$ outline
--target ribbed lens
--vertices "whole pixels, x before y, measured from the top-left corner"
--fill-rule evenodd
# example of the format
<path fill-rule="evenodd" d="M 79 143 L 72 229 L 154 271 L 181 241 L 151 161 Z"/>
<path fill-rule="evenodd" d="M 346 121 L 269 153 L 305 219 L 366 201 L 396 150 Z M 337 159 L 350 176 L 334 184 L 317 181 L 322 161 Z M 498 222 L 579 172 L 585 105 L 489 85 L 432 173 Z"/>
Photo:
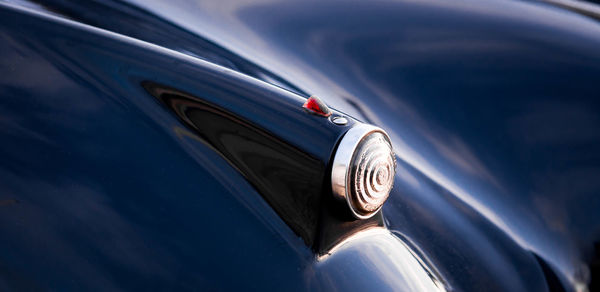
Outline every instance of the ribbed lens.
<path fill-rule="evenodd" d="M 396 162 L 391 143 L 387 135 L 382 129 L 366 124 L 358 124 L 349 130 L 342 139 L 336 151 L 332 168 L 332 190 L 335 197 L 341 200 L 345 200 L 356 218 L 364 219 L 370 217 L 379 210 L 388 197 L 394 181 Z"/>
<path fill-rule="evenodd" d="M 362 140 L 356 149 L 352 161 L 349 176 L 349 193 L 351 202 L 355 210 L 363 215 L 371 213 L 379 209 L 388 197 L 389 193 L 393 186 L 393 182 L 395 170 L 395 159 L 390 142 L 384 135 L 378 132 L 373 132 Z"/>

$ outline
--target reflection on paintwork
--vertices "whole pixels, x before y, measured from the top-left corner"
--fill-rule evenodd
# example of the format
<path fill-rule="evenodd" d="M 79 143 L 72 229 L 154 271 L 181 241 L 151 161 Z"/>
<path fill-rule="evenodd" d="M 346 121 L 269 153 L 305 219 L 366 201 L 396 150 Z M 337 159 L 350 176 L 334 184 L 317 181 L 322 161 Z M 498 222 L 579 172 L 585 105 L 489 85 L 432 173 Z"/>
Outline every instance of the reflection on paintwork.
<path fill-rule="evenodd" d="M 207 60 L 213 63 L 248 75 L 294 92 L 302 93 L 299 89 L 270 72 L 262 68 L 206 39 L 200 38 L 193 34 L 180 28 L 174 24 L 134 6 L 129 5 L 120 1 L 88 1 L 84 2 L 76 1 L 46 0 L 39 4 L 26 0 L 8 0 L 8 3 L 13 3 L 21 6 L 56 15 L 83 23 L 91 24 L 96 27 L 131 37 L 177 51 L 203 60 Z M 109 22 L 106 15 L 112 15 Z"/>
<path fill-rule="evenodd" d="M 323 97 L 333 107 L 373 123 L 388 131 L 400 158 L 440 187 L 439 193 L 448 193 L 478 213 L 521 247 L 540 255 L 566 278 L 569 286 L 574 287 L 590 281 L 586 265 L 596 257 L 592 244 L 599 241 L 600 207 L 598 176 L 600 153 L 600 110 L 597 81 L 600 74 L 600 24 L 592 18 L 546 4 L 523 1 L 377 1 L 373 3 L 360 3 L 288 1 L 237 1 L 222 5 L 178 0 L 175 6 L 170 2 L 129 0 L 206 37 L 210 38 L 294 82 L 298 87 Z M 401 216 L 388 212 L 385 216 L 393 223 Z M 416 216 L 429 216 L 426 209 Z M 432 245 L 425 239 L 420 239 L 422 245 Z"/>
<path fill-rule="evenodd" d="M 326 287 L 332 291 L 362 290 L 370 287 L 371 291 L 395 290 L 401 287 L 403 291 L 447 291 L 443 283 L 407 245 L 385 228 L 370 228 L 356 233 L 349 237 L 330 249 L 326 254 L 319 257 L 316 269 L 323 273 L 319 276 L 323 278 L 358 277 L 362 279 L 357 283 L 353 281 L 351 286 L 346 286 L 351 282 L 335 282 L 336 286 Z M 357 267 L 369 270 L 370 273 L 358 274 Z M 327 269 L 331 266 L 339 266 L 339 269 Z"/>
<path fill-rule="evenodd" d="M 367 3 L 286 1 L 229 1 L 225 3 L 178 1 L 132 1 L 145 9 L 107 2 L 112 8 L 95 13 L 84 4 L 79 7 L 91 16 L 85 21 L 104 28 L 118 30 L 112 23 L 128 23 L 138 38 L 241 70 L 232 58 L 223 57 L 221 47 L 251 61 L 309 93 L 321 96 L 333 107 L 383 128 L 391 135 L 399 157 L 397 181 L 381 216 L 389 229 L 401 231 L 430 256 L 452 287 L 461 290 L 543 291 L 566 285 L 568 290 L 583 288 L 593 275 L 586 264 L 600 257 L 591 246 L 598 241 L 600 135 L 598 92 L 600 29 L 596 20 L 554 7 L 523 1 L 380 1 Z M 0 271 L 12 271 L 11 278 L 26 279 L 20 283 L 89 284 L 97 288 L 138 281 L 156 285 L 178 283 L 182 286 L 219 280 L 235 287 L 226 273 L 238 275 L 239 282 L 268 290 L 299 282 L 297 273 L 305 273 L 301 283 L 355 283 L 366 270 L 359 264 L 338 266 L 327 260 L 330 278 L 320 281 L 302 243 L 263 204 L 250 200 L 253 189 L 205 146 L 171 136 L 180 125 L 145 99 L 132 75 L 179 81 L 195 77 L 195 64 L 188 59 L 171 62 L 172 54 L 145 54 L 140 43 L 115 46 L 115 35 L 103 35 L 95 46 L 82 46 L 95 37 L 83 31 L 78 39 L 51 22 L 38 22 L 2 11 L 1 33 L 2 133 L 8 142 L 2 149 L 2 177 L 8 183 L 0 195 L 2 199 L 18 199 L 20 203 L 2 207 L 0 224 L 12 240 L 1 241 Z M 207 217 L 190 211 L 199 194 L 218 194 L 215 204 L 226 216 Z M 201 54 L 189 40 L 216 41 L 215 56 Z M 114 224 L 114 241 L 104 243 L 88 230 L 103 231 Z M 62 279 L 55 263 L 64 263 L 63 271 L 74 271 L 79 282 Z M 239 239 L 230 245 L 214 245 L 203 236 L 208 233 L 220 239 Z M 26 248 L 41 248 L 34 239 L 45 238 L 46 253 L 29 255 Z M 277 266 L 267 281 L 255 282 L 262 269 Z M 134 27 L 141 22 L 164 27 L 161 33 Z M 222 221 L 224 228 L 199 227 L 205 220 Z M 76 217 L 75 211 L 90 215 L 67 226 L 59 223 Z M 221 261 L 254 262 L 250 267 L 228 266 Z M 334 271 L 357 266 L 352 278 Z M 277 80 L 244 70 L 249 75 L 277 84 Z M 163 63 L 163 68 L 142 69 L 141 64 Z M 193 278 L 202 272 L 215 276 L 211 280 Z M 54 28 L 51 34 L 33 34 L 40 28 Z M 239 252 L 240 236 L 249 252 Z M 141 62 L 127 67 L 123 63 L 137 58 Z M 113 155 L 124 155 L 121 161 L 106 160 Z M 132 181 L 132 172 L 145 179 Z M 88 263 L 97 262 L 101 267 L 94 270 Z M 89 204 L 77 195 L 88 194 Z M 161 213 L 160 220 L 147 216 Z M 130 267 L 146 268 L 134 273 Z M 49 165 L 63 166 L 49 171 Z M 548 280 L 554 272 L 557 281 Z"/>
<path fill-rule="evenodd" d="M 322 184 L 325 176 L 325 165 L 315 158 L 246 120 L 232 112 L 209 103 L 196 96 L 152 82 L 144 81 L 141 85 L 184 123 L 197 134 L 200 139 L 231 163 L 255 187 L 282 218 L 309 246 L 313 245 L 316 234 Z"/>

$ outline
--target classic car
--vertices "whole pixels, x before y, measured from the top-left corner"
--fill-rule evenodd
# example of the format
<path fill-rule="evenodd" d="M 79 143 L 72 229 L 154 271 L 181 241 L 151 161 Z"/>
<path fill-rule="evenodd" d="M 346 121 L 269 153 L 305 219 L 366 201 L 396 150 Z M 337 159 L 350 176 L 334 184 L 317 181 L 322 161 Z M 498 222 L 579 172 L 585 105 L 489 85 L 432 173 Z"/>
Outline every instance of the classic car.
<path fill-rule="evenodd" d="M 508 0 L 424 0 L 346 1 L 252 0 L 212 1 L 176 0 L 1 0 L 0 15 L 0 291 L 487 291 L 600 291 L 600 5 L 573 0 L 528 1 Z"/>

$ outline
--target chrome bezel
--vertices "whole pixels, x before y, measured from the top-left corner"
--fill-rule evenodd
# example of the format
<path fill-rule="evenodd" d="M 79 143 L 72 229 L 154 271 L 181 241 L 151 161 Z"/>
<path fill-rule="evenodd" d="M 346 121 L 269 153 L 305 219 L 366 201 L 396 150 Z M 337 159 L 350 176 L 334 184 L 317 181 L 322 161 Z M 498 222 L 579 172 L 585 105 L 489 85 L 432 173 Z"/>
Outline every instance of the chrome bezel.
<path fill-rule="evenodd" d="M 352 202 L 348 187 L 351 169 L 350 168 L 352 162 L 357 148 L 363 140 L 369 135 L 375 132 L 381 133 L 389 141 L 391 147 L 391 140 L 386 132 L 381 128 L 371 125 L 358 123 L 347 131 L 341 140 L 337 148 L 332 165 L 331 180 L 332 191 L 335 198 L 339 200 L 345 200 L 353 216 L 358 219 L 366 219 L 375 215 L 382 208 L 383 203 L 375 210 L 369 213 L 363 214 L 357 210 Z"/>

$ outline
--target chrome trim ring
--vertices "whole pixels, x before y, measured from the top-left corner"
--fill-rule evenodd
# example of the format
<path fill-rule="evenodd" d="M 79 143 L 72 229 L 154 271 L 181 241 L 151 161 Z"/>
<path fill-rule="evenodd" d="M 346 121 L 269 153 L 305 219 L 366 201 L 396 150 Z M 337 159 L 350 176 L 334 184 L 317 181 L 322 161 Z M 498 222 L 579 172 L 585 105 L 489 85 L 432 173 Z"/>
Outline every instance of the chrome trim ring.
<path fill-rule="evenodd" d="M 334 197 L 339 200 L 345 200 L 355 218 L 360 219 L 370 218 L 380 210 L 383 204 L 387 200 L 390 191 L 393 187 L 396 163 L 390 138 L 385 131 L 380 128 L 371 125 L 359 123 L 346 132 L 339 144 L 334 157 L 331 176 L 332 189 Z"/>

